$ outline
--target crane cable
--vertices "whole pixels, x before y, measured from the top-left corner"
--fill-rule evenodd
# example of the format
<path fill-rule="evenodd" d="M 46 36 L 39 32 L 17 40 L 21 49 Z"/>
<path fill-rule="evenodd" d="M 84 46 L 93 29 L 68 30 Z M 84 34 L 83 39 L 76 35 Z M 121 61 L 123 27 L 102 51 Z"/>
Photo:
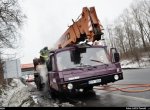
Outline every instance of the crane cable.
<path fill-rule="evenodd" d="M 101 86 L 93 87 L 98 90 L 105 90 L 110 92 L 117 91 L 126 92 L 130 93 L 134 93 L 143 92 L 150 91 L 150 84 L 114 84 L 110 85 Z M 131 88 L 144 88 L 146 89 L 138 90 L 128 90 Z M 115 87 L 116 85 L 119 86 L 127 86 L 122 88 L 116 87 Z"/>

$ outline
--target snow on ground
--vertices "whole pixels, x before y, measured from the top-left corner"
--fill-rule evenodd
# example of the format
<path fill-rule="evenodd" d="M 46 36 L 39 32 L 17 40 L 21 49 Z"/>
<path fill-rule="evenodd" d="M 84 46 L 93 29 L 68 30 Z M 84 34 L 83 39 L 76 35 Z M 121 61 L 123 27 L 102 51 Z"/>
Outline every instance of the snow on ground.
<path fill-rule="evenodd" d="M 26 83 L 24 84 L 19 80 L 21 79 L 13 79 L 11 83 L 8 85 L 5 86 L 7 87 L 0 88 L 0 107 L 71 107 L 75 106 L 69 103 L 70 102 L 59 103 L 59 101 L 55 101 L 51 99 L 47 96 L 46 96 L 44 91 L 37 91 L 36 87 L 35 86 L 34 82 L 30 83 Z"/>
<path fill-rule="evenodd" d="M 131 60 L 122 60 L 121 63 L 121 67 L 124 68 L 150 68 L 150 58 L 141 58 L 141 61 L 140 59 L 139 63 L 134 61 L 133 63 Z"/>
<path fill-rule="evenodd" d="M 30 106 L 31 102 L 35 102 L 31 99 L 33 98 L 30 98 L 30 94 L 27 90 L 27 86 L 22 83 L 19 79 L 13 79 L 11 83 L 5 87 L 1 89 L 0 102 L 0 106 L 5 107 L 13 107 L 26 106 L 26 107 Z"/>

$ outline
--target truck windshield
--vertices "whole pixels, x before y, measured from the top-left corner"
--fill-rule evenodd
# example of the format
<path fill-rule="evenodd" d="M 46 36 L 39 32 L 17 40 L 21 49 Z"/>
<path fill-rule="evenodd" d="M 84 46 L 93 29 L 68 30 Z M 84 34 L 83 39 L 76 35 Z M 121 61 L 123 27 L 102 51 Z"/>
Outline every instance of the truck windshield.
<path fill-rule="evenodd" d="M 63 51 L 58 53 L 57 54 L 56 56 L 57 60 L 58 70 L 61 71 L 67 69 L 84 68 L 82 67 L 89 66 L 96 66 L 101 65 L 108 64 L 111 62 L 108 59 L 107 55 L 104 48 L 86 48 L 86 52 L 82 53 L 80 53 L 80 58 L 76 58 L 76 57 L 73 59 L 77 60 L 81 60 L 79 61 L 72 61 L 71 56 L 71 54 L 70 54 L 72 50 Z M 74 63 L 77 62 L 79 63 Z"/>

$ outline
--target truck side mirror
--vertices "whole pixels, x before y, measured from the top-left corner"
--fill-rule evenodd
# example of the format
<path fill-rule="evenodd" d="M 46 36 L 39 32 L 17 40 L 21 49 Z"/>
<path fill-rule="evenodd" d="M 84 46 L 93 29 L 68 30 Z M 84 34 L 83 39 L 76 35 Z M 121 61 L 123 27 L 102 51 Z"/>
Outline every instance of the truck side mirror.
<path fill-rule="evenodd" d="M 120 61 L 120 57 L 119 53 L 118 53 L 116 48 L 110 48 L 110 57 L 112 62 L 115 63 Z"/>
<path fill-rule="evenodd" d="M 114 60 L 115 62 L 119 62 L 120 60 L 120 58 L 119 53 L 114 53 Z"/>

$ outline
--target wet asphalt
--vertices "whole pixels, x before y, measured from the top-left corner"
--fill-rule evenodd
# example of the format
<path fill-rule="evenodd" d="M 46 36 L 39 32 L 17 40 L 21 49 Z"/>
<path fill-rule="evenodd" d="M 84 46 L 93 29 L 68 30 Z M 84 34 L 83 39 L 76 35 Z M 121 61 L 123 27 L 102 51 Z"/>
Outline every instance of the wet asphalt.
<path fill-rule="evenodd" d="M 85 97 L 81 95 L 79 99 L 80 100 L 86 104 L 82 106 L 93 107 L 150 107 L 150 91 L 143 92 L 137 93 L 130 93 L 118 91 L 108 92 L 110 91 L 100 90 L 94 89 L 95 93 L 96 94 L 92 93 L 91 94 L 86 96 L 86 99 Z M 150 84 L 150 69 L 130 69 L 128 70 L 123 70 L 123 73 L 124 79 L 114 83 L 117 84 Z M 144 89 L 142 88 L 137 88 L 140 89 Z"/>
<path fill-rule="evenodd" d="M 47 105 L 45 105 L 45 99 L 43 100 L 43 98 L 39 97 L 40 98 L 38 99 L 43 101 L 40 101 L 41 107 L 48 106 L 52 106 L 48 104 L 49 102 L 53 103 L 57 103 L 57 105 L 63 105 L 68 107 L 68 106 L 72 105 L 75 107 L 150 107 L 150 91 L 143 92 L 137 93 L 130 93 L 118 91 L 114 91 L 112 92 L 105 90 L 100 90 L 94 89 L 94 91 L 89 92 L 85 94 L 81 93 L 77 93 L 79 94 L 69 96 L 65 99 L 55 99 L 57 100 L 48 99 Z M 133 69 L 123 70 L 123 73 L 124 79 L 116 82 L 113 84 L 150 84 L 150 68 L 148 69 Z M 37 92 L 39 95 L 38 91 L 32 92 L 35 93 Z M 142 89 L 144 88 L 139 88 Z M 69 104 L 71 105 L 68 105 Z"/>

